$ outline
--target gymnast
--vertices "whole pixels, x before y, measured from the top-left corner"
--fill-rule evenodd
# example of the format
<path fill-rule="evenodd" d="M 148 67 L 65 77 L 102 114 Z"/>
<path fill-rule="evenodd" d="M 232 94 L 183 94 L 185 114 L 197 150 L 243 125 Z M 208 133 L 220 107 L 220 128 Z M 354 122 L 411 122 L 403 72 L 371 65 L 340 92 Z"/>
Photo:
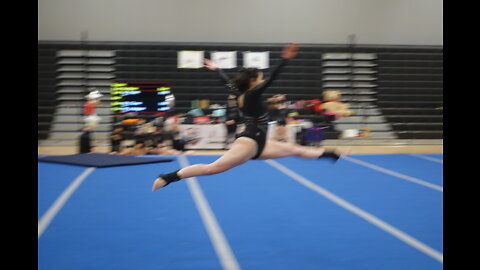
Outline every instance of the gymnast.
<path fill-rule="evenodd" d="M 162 188 L 173 182 L 186 178 L 218 174 L 240 165 L 250 160 L 261 160 L 272 159 L 290 156 L 295 156 L 307 159 L 317 159 L 324 158 L 336 162 L 340 157 L 348 155 L 349 150 L 331 149 L 326 149 L 322 147 L 312 147 L 271 140 L 266 139 L 269 118 L 266 105 L 262 99 L 261 95 L 272 83 L 289 60 L 296 56 L 298 49 L 298 44 L 294 43 L 289 43 L 282 48 L 281 59 L 279 62 L 272 70 L 269 78 L 265 81 L 263 72 L 255 68 L 243 68 L 234 78 L 230 83 L 238 90 L 237 100 L 239 107 L 243 114 L 245 125 L 245 130 L 238 134 L 230 149 L 225 152 L 222 156 L 212 163 L 208 164 L 195 164 L 166 174 L 162 174 L 153 182 L 152 191 Z"/>

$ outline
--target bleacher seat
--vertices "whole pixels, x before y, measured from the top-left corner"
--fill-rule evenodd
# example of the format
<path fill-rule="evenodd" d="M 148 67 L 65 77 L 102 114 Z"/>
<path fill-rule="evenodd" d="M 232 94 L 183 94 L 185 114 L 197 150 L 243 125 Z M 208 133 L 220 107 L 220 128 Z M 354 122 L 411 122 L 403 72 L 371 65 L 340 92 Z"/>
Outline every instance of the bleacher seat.
<path fill-rule="evenodd" d="M 374 114 L 383 113 L 392 125 L 401 120 L 422 123 L 419 119 L 405 117 L 401 115 L 417 115 L 428 116 L 421 120 L 441 122 L 443 111 L 434 109 L 443 106 L 443 49 L 411 46 L 398 47 L 384 46 L 357 46 L 359 53 L 353 54 L 355 70 L 347 68 L 351 62 L 346 53 L 346 45 L 323 45 L 307 44 L 302 46 L 296 58 L 292 59 L 274 83 L 264 94 L 265 98 L 278 93 L 287 93 L 287 100 L 294 102 L 301 99 L 321 98 L 322 91 L 330 89 L 342 89 L 344 101 L 359 101 L 372 103 L 372 95 L 379 100 L 374 104 L 379 107 L 378 111 L 368 108 L 359 109 L 357 113 Z M 57 99 L 72 102 L 82 97 L 75 87 L 96 86 L 107 96 L 109 85 L 102 80 L 106 79 L 117 81 L 165 81 L 170 83 L 176 96 L 177 109 L 186 110 L 190 108 L 191 100 L 209 96 L 212 103 L 225 103 L 226 93 L 216 73 L 205 69 L 177 69 L 177 50 L 204 50 L 208 58 L 211 51 L 237 51 L 237 63 L 240 68 L 243 63 L 242 51 L 269 51 L 271 67 L 279 60 L 282 44 L 201 44 L 189 43 L 167 44 L 130 44 L 93 42 L 85 45 L 74 43 L 52 42 L 45 43 L 39 42 L 39 111 L 42 121 L 39 125 L 39 135 L 48 133 L 49 126 L 48 122 L 57 107 Z M 437 139 L 441 135 L 441 130 L 435 129 L 433 133 L 424 133 L 402 129 L 398 131 L 401 136 L 425 138 L 430 134 Z M 347 84 L 338 81 L 339 77 L 354 75 L 354 84 Z M 231 78 L 237 72 L 237 68 L 225 71 Z M 322 66 L 322 60 L 335 59 L 335 61 Z M 418 128 L 418 125 L 406 125 L 405 128 Z M 86 70 L 88 75 L 81 75 Z M 265 71 L 267 77 L 270 69 Z M 354 105 L 352 110 L 358 110 Z M 61 111 L 65 108 L 57 108 Z"/>

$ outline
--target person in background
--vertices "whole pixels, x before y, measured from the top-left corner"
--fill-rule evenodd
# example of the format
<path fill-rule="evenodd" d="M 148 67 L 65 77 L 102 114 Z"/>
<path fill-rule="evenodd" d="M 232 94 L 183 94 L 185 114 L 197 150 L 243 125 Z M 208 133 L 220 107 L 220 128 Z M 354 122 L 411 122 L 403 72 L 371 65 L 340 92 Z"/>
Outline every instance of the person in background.
<path fill-rule="evenodd" d="M 267 100 L 269 107 L 269 113 L 272 121 L 276 122 L 273 126 L 272 124 L 273 134 L 272 139 L 278 141 L 284 142 L 288 142 L 288 134 L 286 124 L 286 119 L 288 111 L 286 104 L 286 94 L 277 94 Z"/>
<path fill-rule="evenodd" d="M 219 66 L 212 61 L 208 59 L 204 59 L 204 63 L 206 68 L 213 71 L 217 71 L 223 84 L 225 84 L 228 90 L 228 93 L 225 124 L 227 132 L 224 149 L 228 149 L 231 144 L 234 141 L 238 125 L 242 122 L 242 113 L 238 107 L 237 98 L 237 92 L 232 86 L 228 77 Z"/>
<path fill-rule="evenodd" d="M 103 95 L 99 92 L 101 91 L 96 90 L 92 87 L 89 94 L 84 97 L 88 100 L 84 103 L 84 109 L 83 113 L 84 117 L 84 121 L 86 125 L 90 126 L 91 130 L 97 126 L 101 119 L 96 112 L 97 107 L 100 102 L 100 99 Z"/>
<path fill-rule="evenodd" d="M 163 130 L 166 135 L 167 133 L 167 138 L 171 141 L 171 145 L 173 149 L 180 151 L 184 151 L 185 144 L 186 142 L 184 137 L 183 136 L 182 137 L 180 123 L 181 125 L 181 117 L 183 117 L 186 115 L 183 113 L 175 113 L 177 114 L 173 114 L 166 119 L 164 123 Z"/>
<path fill-rule="evenodd" d="M 267 100 L 269 111 L 270 116 L 272 121 L 276 121 L 279 125 L 285 125 L 285 119 L 287 115 L 288 109 L 287 111 L 286 100 L 286 95 L 284 94 L 277 94 L 272 97 L 268 99 Z"/>
<path fill-rule="evenodd" d="M 124 130 L 124 128 L 120 126 L 116 127 L 115 126 L 110 137 L 111 141 L 111 151 L 112 153 L 116 153 L 120 152 L 120 146 L 121 142 L 123 139 L 122 133 Z"/>
<path fill-rule="evenodd" d="M 225 124 L 227 132 L 224 149 L 228 149 L 235 139 L 235 137 L 238 125 L 241 123 L 241 113 L 238 107 L 236 100 L 236 96 L 232 93 L 228 94 L 227 104 L 225 118 Z"/>
<path fill-rule="evenodd" d="M 138 140 L 134 143 L 136 144 L 132 147 L 129 147 L 122 150 L 117 154 L 119 155 L 146 155 L 148 152 L 149 151 L 148 147 L 146 147 L 143 141 L 138 141 Z"/>
<path fill-rule="evenodd" d="M 178 150 L 174 148 L 172 148 L 163 144 L 159 144 L 149 149 L 148 154 L 157 155 L 179 155 L 183 154 L 188 155 L 192 154 L 196 151 L 189 150 L 185 151 L 186 150 Z"/>
<path fill-rule="evenodd" d="M 79 153 L 81 154 L 88 153 L 92 152 L 93 148 L 91 134 L 92 126 L 88 125 L 85 125 L 81 130 L 82 132 L 79 139 Z"/>

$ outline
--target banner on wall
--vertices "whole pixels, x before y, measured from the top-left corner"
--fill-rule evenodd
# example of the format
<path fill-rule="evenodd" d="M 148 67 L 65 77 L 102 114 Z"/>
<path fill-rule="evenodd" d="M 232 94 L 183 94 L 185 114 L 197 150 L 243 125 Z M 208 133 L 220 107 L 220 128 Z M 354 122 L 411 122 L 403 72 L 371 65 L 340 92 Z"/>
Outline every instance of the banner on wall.
<path fill-rule="evenodd" d="M 252 68 L 265 69 L 269 68 L 269 53 L 270 52 L 267 51 L 263 52 L 244 52 L 243 55 L 244 67 L 247 68 Z"/>
<path fill-rule="evenodd" d="M 237 67 L 237 52 L 235 51 L 225 51 L 219 52 L 221 51 L 214 51 L 216 52 L 211 52 L 211 59 L 219 68 L 224 69 L 231 69 Z"/>
<path fill-rule="evenodd" d="M 225 125 L 221 124 L 212 125 L 194 124 L 182 124 L 180 127 L 180 135 L 186 142 L 185 149 L 224 149 L 227 133 Z M 296 140 L 296 133 L 301 131 L 301 125 L 288 125 L 284 127 L 284 134 L 282 136 L 286 141 L 293 144 Z M 267 134 L 267 139 L 277 139 L 279 134 L 278 126 L 269 124 Z M 243 131 L 245 127 L 242 123 L 237 128 L 237 134 Z"/>
<path fill-rule="evenodd" d="M 203 125 L 199 124 L 187 125 L 184 124 L 180 126 L 180 132 L 181 136 L 186 140 L 185 149 L 223 149 L 225 146 L 226 130 L 225 125 L 221 124 L 217 125 Z"/>
<path fill-rule="evenodd" d="M 178 51 L 177 58 L 177 68 L 190 68 L 194 69 L 203 68 L 204 51 L 189 51 L 185 50 L 183 51 Z"/>

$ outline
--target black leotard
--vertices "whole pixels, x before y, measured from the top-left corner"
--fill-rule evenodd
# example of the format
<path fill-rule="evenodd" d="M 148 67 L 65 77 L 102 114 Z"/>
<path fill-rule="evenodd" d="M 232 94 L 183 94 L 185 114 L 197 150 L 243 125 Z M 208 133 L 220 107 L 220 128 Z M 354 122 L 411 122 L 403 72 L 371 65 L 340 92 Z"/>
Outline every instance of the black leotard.
<path fill-rule="evenodd" d="M 268 125 L 269 117 L 267 107 L 265 103 L 262 99 L 262 94 L 273 81 L 281 71 L 283 66 L 287 63 L 287 59 L 283 59 L 273 68 L 270 77 L 262 83 L 242 94 L 238 92 L 237 98 L 244 94 L 243 105 L 240 109 L 242 112 L 246 127 L 242 133 L 236 135 L 236 137 L 248 137 L 256 141 L 257 145 L 257 150 L 256 155 L 251 159 L 256 159 L 261 155 L 266 143 L 266 137 L 268 129 Z M 218 68 L 219 73 L 225 81 L 226 75 Z"/>

